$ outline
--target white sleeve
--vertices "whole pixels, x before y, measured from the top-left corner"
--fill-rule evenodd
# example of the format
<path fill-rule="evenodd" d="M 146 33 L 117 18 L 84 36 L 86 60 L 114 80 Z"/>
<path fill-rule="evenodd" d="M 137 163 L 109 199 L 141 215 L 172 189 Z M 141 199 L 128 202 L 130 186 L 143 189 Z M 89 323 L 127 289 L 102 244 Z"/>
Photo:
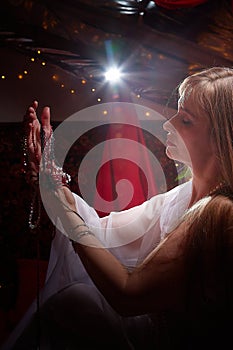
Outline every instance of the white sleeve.
<path fill-rule="evenodd" d="M 82 198 L 73 193 L 75 199 L 77 211 L 83 218 L 90 228 L 96 235 L 105 247 L 109 249 L 123 264 L 132 267 L 143 260 L 158 244 L 165 236 L 169 231 L 171 227 L 177 224 L 178 220 L 182 215 L 187 205 L 191 190 L 191 184 L 183 184 L 166 193 L 157 195 L 142 204 L 121 212 L 111 212 L 107 217 L 100 218 L 94 208 L 90 207 Z M 69 283 L 80 279 L 85 280 L 86 273 L 68 238 L 58 230 L 56 236 L 52 243 L 48 273 L 47 277 L 54 273 L 54 269 L 57 270 L 58 265 L 61 266 L 64 273 L 58 273 L 59 281 L 64 278 L 63 285 L 65 281 Z M 59 260 L 62 264 L 58 264 Z"/>
<path fill-rule="evenodd" d="M 137 262 L 147 255 L 160 240 L 160 226 L 159 222 L 164 195 L 158 195 L 140 205 L 124 211 L 118 212 L 113 212 L 104 218 L 100 218 L 95 210 L 91 207 L 80 197 L 73 193 L 76 203 L 77 211 L 106 247 L 124 264 L 130 267 L 135 266 Z M 71 283 L 76 282 L 92 283 L 72 245 L 65 233 L 62 227 L 61 223 L 57 222 L 57 228 L 55 237 L 52 242 L 48 267 L 45 287 L 43 291 L 43 299 L 46 300 L 48 296 L 56 292 L 65 286 Z"/>
<path fill-rule="evenodd" d="M 134 266 L 138 260 L 143 258 L 147 254 L 160 242 L 160 217 L 165 195 L 163 194 L 157 195 L 142 204 L 121 212 L 111 212 L 107 217 L 99 218 L 95 210 L 91 207 L 81 198 L 75 194 L 73 194 L 76 202 L 77 211 L 84 219 L 90 228 L 100 240 L 105 247 L 111 250 L 113 254 L 117 256 L 121 261 L 123 263 L 129 266 Z M 145 237 L 147 242 L 145 245 Z"/>
<path fill-rule="evenodd" d="M 190 197 L 192 184 L 190 180 L 189 182 L 180 185 L 163 194 L 159 194 L 141 204 L 130 209 L 118 212 L 112 212 L 106 217 L 100 218 L 95 210 L 91 207 L 81 198 L 77 195 L 73 194 L 74 198 L 75 198 L 77 211 L 83 218 L 89 226 L 92 231 L 96 234 L 106 248 L 112 248 L 124 246 L 143 238 L 143 237 L 149 233 L 153 235 L 153 240 L 158 242 L 169 232 L 169 228 L 175 227 L 187 207 Z"/>

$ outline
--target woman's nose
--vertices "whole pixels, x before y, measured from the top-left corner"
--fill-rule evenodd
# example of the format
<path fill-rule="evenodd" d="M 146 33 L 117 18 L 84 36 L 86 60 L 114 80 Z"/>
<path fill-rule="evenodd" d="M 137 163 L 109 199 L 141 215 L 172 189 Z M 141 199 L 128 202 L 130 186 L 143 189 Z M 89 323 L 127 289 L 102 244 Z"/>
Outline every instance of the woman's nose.
<path fill-rule="evenodd" d="M 176 126 L 175 128 L 177 118 L 175 117 L 177 117 L 177 113 L 174 115 L 168 120 L 163 124 L 163 129 L 167 132 L 175 132 L 176 130 Z"/>
<path fill-rule="evenodd" d="M 163 125 L 163 129 L 167 132 L 171 131 L 172 127 L 172 126 L 171 122 L 167 120 Z"/>

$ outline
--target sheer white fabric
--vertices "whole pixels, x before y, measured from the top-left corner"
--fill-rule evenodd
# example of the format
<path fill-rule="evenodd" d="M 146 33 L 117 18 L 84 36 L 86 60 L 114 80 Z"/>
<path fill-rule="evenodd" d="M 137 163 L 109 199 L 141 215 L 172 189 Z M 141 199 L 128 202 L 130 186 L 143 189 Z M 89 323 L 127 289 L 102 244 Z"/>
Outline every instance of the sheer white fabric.
<path fill-rule="evenodd" d="M 103 218 L 99 218 L 95 210 L 86 204 L 85 201 L 75 194 L 76 206 L 79 213 L 105 246 L 111 250 L 121 261 L 125 265 L 132 268 L 138 263 L 143 260 L 152 249 L 157 246 L 162 239 L 177 226 L 181 217 L 188 206 L 191 194 L 192 185 L 190 181 L 164 193 L 153 197 L 144 203 L 128 210 L 120 212 L 112 212 L 110 215 Z M 44 287 L 40 294 L 40 304 L 44 303 L 50 296 L 73 283 L 84 283 L 89 285 L 93 285 L 79 258 L 75 253 L 71 243 L 68 238 L 58 230 L 52 243 L 46 280 Z M 3 345 L 2 350 L 10 350 L 16 339 L 28 323 L 32 315 L 36 310 L 36 300 L 31 306 L 7 342 Z"/>

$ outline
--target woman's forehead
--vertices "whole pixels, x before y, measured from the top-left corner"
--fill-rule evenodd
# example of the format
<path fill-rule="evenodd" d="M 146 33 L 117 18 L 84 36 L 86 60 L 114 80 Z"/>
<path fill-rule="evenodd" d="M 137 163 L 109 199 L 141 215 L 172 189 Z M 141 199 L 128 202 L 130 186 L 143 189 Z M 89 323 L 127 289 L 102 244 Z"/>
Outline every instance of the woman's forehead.
<path fill-rule="evenodd" d="M 188 96 L 181 96 L 178 101 L 178 109 L 181 109 L 192 116 L 193 117 L 197 119 L 200 118 L 205 118 L 207 117 L 206 113 L 203 109 L 199 99 L 197 95 L 192 93 L 187 97 Z"/>
<path fill-rule="evenodd" d="M 184 95 L 181 95 L 178 100 L 178 108 L 182 108 L 182 109 L 187 111 L 188 112 L 192 112 L 195 107 L 196 104 L 193 97 L 191 96 L 193 95 L 189 95 L 188 97 Z"/>

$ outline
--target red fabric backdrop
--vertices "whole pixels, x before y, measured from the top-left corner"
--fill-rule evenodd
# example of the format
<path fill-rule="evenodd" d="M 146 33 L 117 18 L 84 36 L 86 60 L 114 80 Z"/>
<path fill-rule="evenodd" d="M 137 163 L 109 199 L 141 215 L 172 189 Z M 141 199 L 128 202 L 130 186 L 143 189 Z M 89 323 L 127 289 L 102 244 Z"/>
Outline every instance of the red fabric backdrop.
<path fill-rule="evenodd" d="M 126 120 L 130 124 L 110 124 L 106 139 L 118 139 L 117 146 L 114 143 L 106 144 L 103 154 L 103 164 L 98 173 L 97 180 L 97 190 L 100 197 L 109 202 L 108 209 L 104 211 L 98 210 L 98 198 L 96 197 L 95 207 L 101 217 L 112 211 L 117 211 L 130 208 L 144 202 L 148 197 L 148 187 L 153 195 L 158 193 L 156 182 L 155 174 L 152 173 L 143 133 L 136 116 L 131 114 L 132 115 L 127 115 Z M 116 184 L 123 179 L 128 180 L 132 186 L 132 198 L 127 205 L 123 205 L 127 200 L 130 191 L 127 183 L 123 184 L 120 190 L 120 195 L 119 197 L 116 191 Z M 114 147 L 120 147 L 120 152 L 123 156 L 122 158 L 114 158 Z M 127 140 L 127 139 L 135 141 L 137 144 L 127 143 L 127 150 L 121 140 Z M 129 155 L 127 159 L 124 159 L 124 153 L 125 154 Z M 141 145 L 145 146 L 145 149 L 139 146 Z M 105 162 L 106 159 L 110 159 L 109 161 Z M 141 164 L 141 168 L 137 165 Z"/>

